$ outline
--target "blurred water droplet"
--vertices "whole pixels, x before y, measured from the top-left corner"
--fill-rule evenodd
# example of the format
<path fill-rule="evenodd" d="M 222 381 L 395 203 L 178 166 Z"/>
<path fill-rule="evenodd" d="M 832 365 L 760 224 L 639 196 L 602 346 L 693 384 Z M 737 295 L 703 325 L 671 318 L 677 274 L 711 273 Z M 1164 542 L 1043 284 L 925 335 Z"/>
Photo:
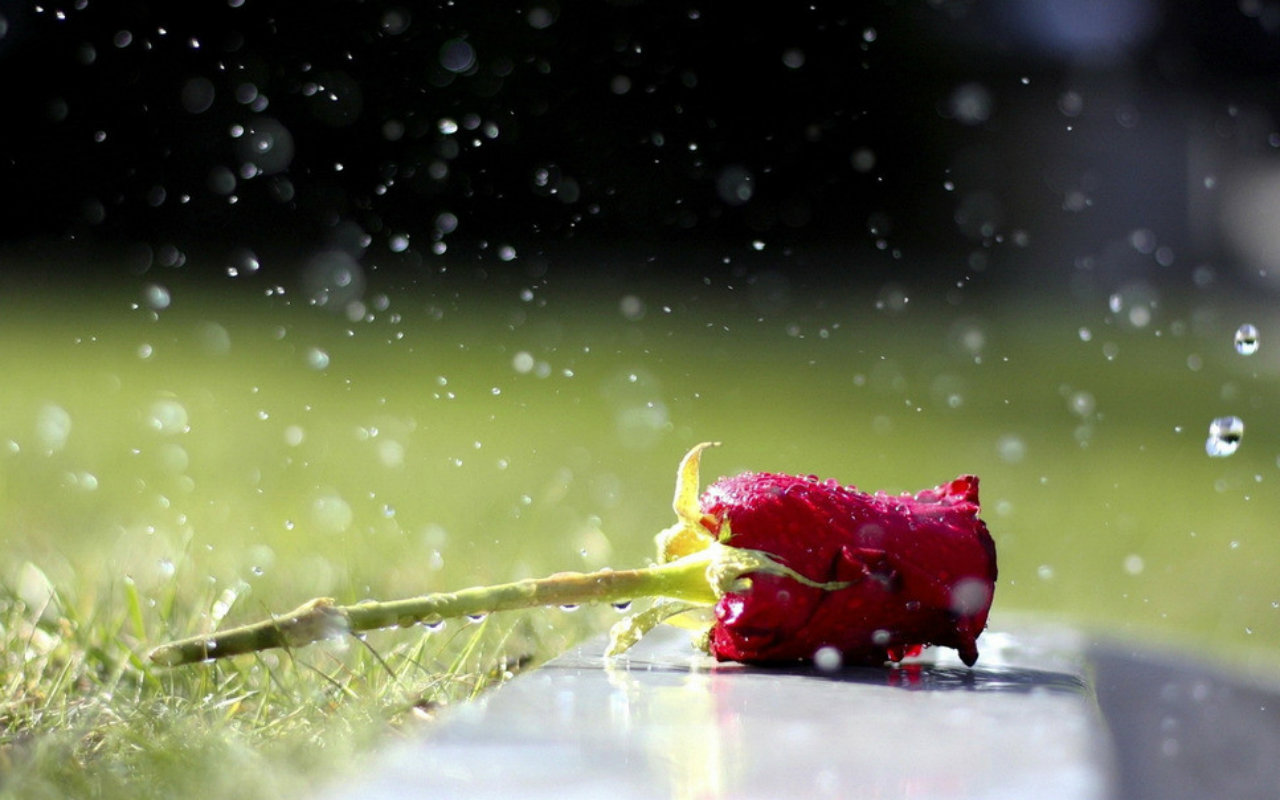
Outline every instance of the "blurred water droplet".
<path fill-rule="evenodd" d="M 843 665 L 843 656 L 840 650 L 833 646 L 827 645 L 818 648 L 813 655 L 813 663 L 816 669 L 822 672 L 835 672 L 841 669 Z"/>
<path fill-rule="evenodd" d="M 565 612 L 573 612 L 579 609 L 579 605 L 575 604 L 564 604 L 560 606 L 561 610 Z"/>
<path fill-rule="evenodd" d="M 330 356 L 326 351 L 318 347 L 312 347 L 307 350 L 305 358 L 308 366 L 313 369 L 318 370 L 324 370 L 330 365 Z"/>
<path fill-rule="evenodd" d="M 620 601 L 612 603 L 612 607 L 617 611 L 621 613 L 629 610 L 632 604 L 632 601 Z"/>
<path fill-rule="evenodd" d="M 1232 455 L 1237 451 L 1244 433 L 1244 423 L 1239 417 L 1233 416 L 1214 418 L 1209 427 L 1209 433 L 1205 446 L 1207 454 L 1212 457 L 1224 457 Z"/>
<path fill-rule="evenodd" d="M 1051 580 L 1054 576 L 1054 570 L 1050 565 L 1044 564 L 1046 565 L 1040 565 L 1037 570 L 1037 574 L 1040 579 L 1046 581 Z"/>
<path fill-rule="evenodd" d="M 645 316 L 646 308 L 644 301 L 635 295 L 627 294 L 619 301 L 619 309 L 624 318 L 631 321 L 637 321 L 641 319 Z"/>
<path fill-rule="evenodd" d="M 70 414 L 59 405 L 50 404 L 42 407 L 37 414 L 36 427 L 36 437 L 44 449 L 51 453 L 64 448 L 71 432 L 72 422 Z"/>
<path fill-rule="evenodd" d="M 331 533 L 340 533 L 349 528 L 353 521 L 354 515 L 352 508 L 342 497 L 335 493 L 322 495 L 314 500 L 310 509 L 313 522 L 321 529 Z"/>
<path fill-rule="evenodd" d="M 471 623 L 476 624 L 485 620 L 489 614 L 486 613 L 478 613 L 466 615 L 466 619 Z"/>
<path fill-rule="evenodd" d="M 1026 445 L 1022 438 L 1015 434 L 1006 434 L 997 440 L 996 447 L 998 456 L 1007 463 L 1018 463 L 1026 456 Z"/>
<path fill-rule="evenodd" d="M 983 85 L 976 83 L 969 83 L 960 86 L 955 89 L 948 100 L 948 109 L 953 117 L 962 123 L 968 125 L 976 125 L 987 121 L 991 116 L 993 109 L 993 97 L 990 91 Z"/>
<path fill-rule="evenodd" d="M 1069 403 L 1070 409 L 1075 414 L 1083 418 L 1091 415 L 1095 409 L 1096 403 L 1094 396 L 1090 393 L 1086 391 L 1077 391 L 1070 396 Z"/>
<path fill-rule="evenodd" d="M 526 351 L 520 351 L 513 356 L 512 363 L 513 369 L 520 374 L 526 374 L 532 371 L 535 366 L 535 359 L 531 354 Z"/>
<path fill-rule="evenodd" d="M 474 48 L 466 41 L 462 39 L 453 39 L 444 43 L 439 49 L 439 63 L 447 70 L 456 74 L 466 73 L 476 65 L 476 54 Z"/>
<path fill-rule="evenodd" d="M 1142 557 L 1136 554 L 1131 554 L 1126 556 L 1123 562 L 1123 567 L 1126 573 L 1133 575 L 1137 575 L 1143 572 L 1145 567 L 1145 563 Z"/>
<path fill-rule="evenodd" d="M 721 200 L 727 204 L 733 206 L 743 205 L 751 199 L 754 193 L 754 177 L 751 172 L 741 165 L 732 165 L 723 169 L 717 178 L 716 183 L 717 192 Z"/>
<path fill-rule="evenodd" d="M 171 303 L 171 295 L 168 289 L 158 284 L 148 284 L 143 290 L 144 301 L 149 308 L 158 311 L 168 308 Z"/>
<path fill-rule="evenodd" d="M 1246 356 L 1254 354 L 1258 349 L 1259 345 L 1258 336 L 1258 330 L 1254 325 L 1246 323 L 1241 325 L 1236 332 L 1234 338 L 1234 346 L 1238 353 Z"/>

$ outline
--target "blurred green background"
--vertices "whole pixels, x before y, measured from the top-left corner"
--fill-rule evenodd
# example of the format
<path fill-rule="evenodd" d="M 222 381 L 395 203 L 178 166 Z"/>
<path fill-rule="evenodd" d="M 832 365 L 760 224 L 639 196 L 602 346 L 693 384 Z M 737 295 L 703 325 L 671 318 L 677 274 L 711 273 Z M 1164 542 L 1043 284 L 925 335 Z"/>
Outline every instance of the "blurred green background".
<path fill-rule="evenodd" d="M 746 469 L 819 474 L 872 490 L 915 491 L 970 471 L 981 477 L 983 512 L 998 545 L 1000 573 L 992 625 L 1023 611 L 1144 643 L 1162 643 L 1260 670 L 1280 664 L 1280 593 L 1276 581 L 1280 423 L 1274 420 L 1278 350 L 1268 346 L 1271 310 L 1238 295 L 1213 293 L 1080 304 L 1045 295 L 893 288 L 876 293 L 793 291 L 780 303 L 776 284 L 668 278 L 626 286 L 533 280 L 497 286 L 441 276 L 433 286 L 370 286 L 357 310 L 330 314 L 252 277 L 188 284 L 176 277 L 79 294 L 30 289 L 0 297 L 0 577 L 16 592 L 39 596 L 42 572 L 83 620 L 135 582 L 153 640 L 165 637 L 174 602 L 209 611 L 218 596 L 237 598 L 224 624 L 290 608 L 313 595 L 387 598 L 569 570 L 641 565 L 651 555 L 652 535 L 669 524 L 675 463 L 691 444 L 714 438 L 726 444 L 704 459 L 704 481 Z M 1211 419 L 1239 413 L 1248 428 L 1237 454 L 1210 459 L 1203 446 Z M 609 621 L 551 610 L 546 619 L 578 636 Z M 1232 346 L 1232 333 L 1246 320 L 1262 330 L 1259 352 L 1243 357 Z"/>

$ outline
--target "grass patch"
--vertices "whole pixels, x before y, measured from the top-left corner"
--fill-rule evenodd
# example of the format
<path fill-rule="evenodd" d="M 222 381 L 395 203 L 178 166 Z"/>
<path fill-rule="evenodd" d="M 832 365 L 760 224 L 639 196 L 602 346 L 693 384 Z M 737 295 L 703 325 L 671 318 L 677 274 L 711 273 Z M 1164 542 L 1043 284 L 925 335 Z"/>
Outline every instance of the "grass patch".
<path fill-rule="evenodd" d="M 149 645 L 139 625 L 144 615 L 127 583 L 122 590 L 95 598 L 88 616 L 60 612 L 71 607 L 57 593 L 37 609 L 9 588 L 0 595 L 5 703 L 0 713 L 0 794 L 21 798 L 210 796 L 258 798 L 302 796 L 360 764 L 368 751 L 394 737 L 413 734 L 447 705 L 465 701 L 513 676 L 564 643 L 564 626 L 552 633 L 526 614 L 493 615 L 478 623 L 455 622 L 432 634 L 408 632 L 342 639 L 290 653 L 275 652 L 178 669 L 152 669 L 139 654 Z M 176 603 L 170 627 L 176 634 L 223 612 L 215 608 L 226 596 Z M 183 612 L 202 607 L 206 614 Z"/>

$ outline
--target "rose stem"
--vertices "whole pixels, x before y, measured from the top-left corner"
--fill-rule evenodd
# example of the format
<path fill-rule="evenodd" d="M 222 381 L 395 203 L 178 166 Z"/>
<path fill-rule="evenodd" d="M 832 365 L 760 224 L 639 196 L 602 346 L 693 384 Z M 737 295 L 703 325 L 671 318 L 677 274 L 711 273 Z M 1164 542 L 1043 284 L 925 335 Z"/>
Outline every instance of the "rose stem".
<path fill-rule="evenodd" d="M 384 602 L 368 601 L 341 607 L 328 598 L 314 598 L 286 615 L 210 634 L 186 638 L 159 646 L 148 656 L 155 665 L 174 666 L 280 647 L 292 648 L 349 633 L 439 621 L 470 615 L 543 606 L 625 601 L 647 597 L 665 597 L 700 604 L 714 604 L 716 597 L 708 573 L 712 552 L 704 551 L 671 562 L 639 569 L 585 573 L 562 572 L 545 578 L 424 595 L 414 598 Z"/>

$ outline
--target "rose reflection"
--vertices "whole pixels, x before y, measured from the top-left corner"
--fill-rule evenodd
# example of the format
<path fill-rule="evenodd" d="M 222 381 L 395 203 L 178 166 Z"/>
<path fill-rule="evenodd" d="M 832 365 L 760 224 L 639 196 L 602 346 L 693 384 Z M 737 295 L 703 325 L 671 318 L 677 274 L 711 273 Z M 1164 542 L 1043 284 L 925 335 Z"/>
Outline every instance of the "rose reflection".
<path fill-rule="evenodd" d="M 971 796 L 1006 778 L 1005 748 L 991 746 L 1005 739 L 1011 748 L 1036 748 L 1047 781 L 1054 780 L 1053 765 L 1076 759 L 1084 738 L 1067 729 L 1044 730 L 1024 714 L 1039 714 L 1045 720 L 1072 718 L 1064 709 L 1032 711 L 1026 705 L 1078 705 L 1089 694 L 1083 680 L 1071 674 L 1021 669 L 974 669 L 913 662 L 892 668 L 853 668 L 824 673 L 811 668 L 761 670 L 692 657 L 688 668 L 638 675 L 622 668 L 607 670 L 614 691 L 608 706 L 612 730 L 629 738 L 648 759 L 648 773 L 666 779 L 669 797 L 693 799 L 798 796 L 842 798 L 856 785 L 859 798 Z"/>

